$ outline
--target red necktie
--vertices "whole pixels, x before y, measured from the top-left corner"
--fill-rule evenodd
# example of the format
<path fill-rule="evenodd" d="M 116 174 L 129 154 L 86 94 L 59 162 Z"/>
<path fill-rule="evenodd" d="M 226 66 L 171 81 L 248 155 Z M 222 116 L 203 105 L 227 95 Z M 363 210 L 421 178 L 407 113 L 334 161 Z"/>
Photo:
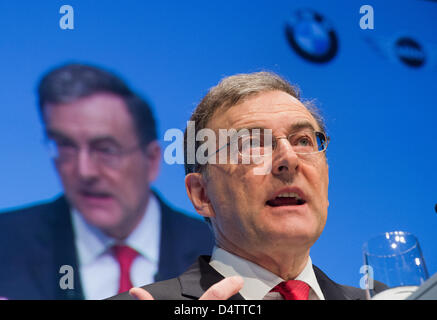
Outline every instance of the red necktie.
<path fill-rule="evenodd" d="M 271 290 L 271 292 L 279 292 L 284 299 L 285 300 L 308 300 L 309 292 L 310 287 L 304 282 L 299 280 L 290 280 L 288 281 L 284 281 L 280 283 Z"/>
<path fill-rule="evenodd" d="M 119 264 L 120 268 L 120 275 L 119 288 L 118 293 L 126 292 L 133 287 L 133 285 L 130 279 L 130 271 L 132 264 L 134 260 L 138 254 L 138 252 L 128 246 L 124 245 L 114 245 L 113 250 L 114 254 Z"/>

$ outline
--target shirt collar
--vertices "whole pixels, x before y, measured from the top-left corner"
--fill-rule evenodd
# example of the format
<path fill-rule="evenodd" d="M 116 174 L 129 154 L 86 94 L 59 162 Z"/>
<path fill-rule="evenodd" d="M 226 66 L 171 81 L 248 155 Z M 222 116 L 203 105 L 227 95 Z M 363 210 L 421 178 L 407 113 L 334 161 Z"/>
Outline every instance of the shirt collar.
<path fill-rule="evenodd" d="M 160 231 L 161 233 L 160 222 L 161 222 L 160 207 L 159 203 L 154 195 L 151 193 L 146 210 L 140 222 L 130 235 L 125 239 L 124 243 L 139 252 L 138 253 L 155 264 L 159 259 Z M 96 227 L 89 224 L 75 208 L 72 208 L 72 221 L 75 234 L 75 242 L 79 260 L 82 265 L 86 265 L 94 261 L 116 243 L 116 240 L 106 235 Z"/>
<path fill-rule="evenodd" d="M 273 273 L 265 269 L 258 265 L 233 254 L 228 252 L 221 248 L 215 247 L 211 258 L 210 265 L 222 275 L 228 277 L 238 275 L 242 277 L 244 281 L 243 287 L 239 292 L 246 300 L 262 300 L 267 293 L 278 284 L 284 280 Z M 296 280 L 300 280 L 308 284 L 319 300 L 324 298 L 312 267 L 312 262 L 310 257 L 309 257 L 306 265 L 302 272 L 296 277 Z"/>

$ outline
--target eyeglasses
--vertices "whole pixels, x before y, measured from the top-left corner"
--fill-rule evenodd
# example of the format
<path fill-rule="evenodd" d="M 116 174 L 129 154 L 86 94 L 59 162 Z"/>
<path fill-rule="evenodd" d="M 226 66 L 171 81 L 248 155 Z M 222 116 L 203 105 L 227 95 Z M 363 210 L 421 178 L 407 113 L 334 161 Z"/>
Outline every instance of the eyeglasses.
<path fill-rule="evenodd" d="M 119 168 L 123 157 L 132 153 L 142 148 L 142 144 L 135 146 L 131 148 L 123 149 L 121 147 L 110 144 L 99 145 L 87 147 L 91 160 L 97 165 L 113 168 Z M 60 163 L 69 163 L 76 160 L 80 151 L 80 148 L 70 142 L 62 142 L 47 138 L 46 143 L 50 157 Z"/>
<path fill-rule="evenodd" d="M 217 150 L 215 154 L 230 145 L 232 154 L 232 149 L 236 147 L 240 156 L 251 159 L 272 155 L 277 148 L 279 139 L 284 139 L 288 140 L 293 149 L 294 152 L 299 155 L 310 155 L 319 153 L 325 151 L 329 142 L 329 138 L 322 132 L 305 129 L 297 132 L 294 132 L 287 136 L 274 137 L 271 133 L 271 130 L 252 129 L 250 133 L 231 137 L 231 141 Z"/>

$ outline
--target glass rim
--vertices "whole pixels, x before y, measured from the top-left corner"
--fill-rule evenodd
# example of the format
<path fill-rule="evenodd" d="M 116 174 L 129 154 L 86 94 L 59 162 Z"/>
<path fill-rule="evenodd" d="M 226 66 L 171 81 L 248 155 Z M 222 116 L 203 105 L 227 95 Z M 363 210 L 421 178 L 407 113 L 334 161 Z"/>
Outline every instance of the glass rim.
<path fill-rule="evenodd" d="M 293 150 L 295 154 L 302 155 L 309 155 L 321 153 L 326 151 L 329 143 L 330 141 L 330 137 L 325 133 L 321 131 L 313 130 L 309 130 L 312 132 L 323 135 L 324 137 L 324 141 L 323 145 L 325 147 L 321 150 L 319 150 L 308 152 L 298 152 Z M 247 155 L 238 150 L 238 152 L 241 156 L 253 158 L 254 157 L 264 157 L 271 156 L 277 148 L 273 148 L 273 143 L 271 147 L 269 153 L 257 156 L 249 155 Z M 283 137 L 275 137 L 273 136 L 271 137 L 277 140 L 279 139 L 286 138 L 287 140 L 292 136 L 296 134 L 297 133 L 292 133 L 287 136 Z M 250 134 L 246 134 L 244 135 L 238 137 L 238 138 L 250 136 Z M 216 151 L 216 153 L 221 149 L 221 148 Z M 228 145 L 232 142 L 230 142 L 226 145 Z"/>
<path fill-rule="evenodd" d="M 368 240 L 364 243 L 362 248 L 364 256 L 381 257 L 379 258 L 386 257 L 393 257 L 403 255 L 417 248 L 421 249 L 418 242 L 418 238 L 413 234 L 409 232 L 405 231 L 398 230 L 396 231 L 386 232 L 377 234 L 373 236 Z M 377 254 L 369 252 L 369 242 L 373 240 L 375 240 L 380 237 L 385 237 L 386 239 L 387 234 L 392 235 L 396 235 L 396 233 L 401 233 L 406 236 L 411 237 L 414 239 L 414 245 L 413 245 L 407 249 L 397 253 L 389 254 Z"/>

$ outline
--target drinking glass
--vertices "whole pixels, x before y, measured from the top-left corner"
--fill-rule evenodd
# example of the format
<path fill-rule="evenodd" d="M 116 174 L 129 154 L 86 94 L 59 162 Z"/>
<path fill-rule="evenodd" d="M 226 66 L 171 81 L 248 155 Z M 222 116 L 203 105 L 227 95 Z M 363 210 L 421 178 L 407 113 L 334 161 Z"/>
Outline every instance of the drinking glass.
<path fill-rule="evenodd" d="M 363 245 L 364 263 L 367 278 L 365 282 L 365 287 L 368 299 L 381 300 L 399 300 L 404 299 L 416 290 L 421 284 L 427 280 L 429 276 L 418 240 L 413 234 L 402 231 L 394 231 L 378 235 L 372 238 Z M 381 285 L 374 281 L 378 281 L 386 285 L 387 289 L 377 294 L 374 289 Z"/>

